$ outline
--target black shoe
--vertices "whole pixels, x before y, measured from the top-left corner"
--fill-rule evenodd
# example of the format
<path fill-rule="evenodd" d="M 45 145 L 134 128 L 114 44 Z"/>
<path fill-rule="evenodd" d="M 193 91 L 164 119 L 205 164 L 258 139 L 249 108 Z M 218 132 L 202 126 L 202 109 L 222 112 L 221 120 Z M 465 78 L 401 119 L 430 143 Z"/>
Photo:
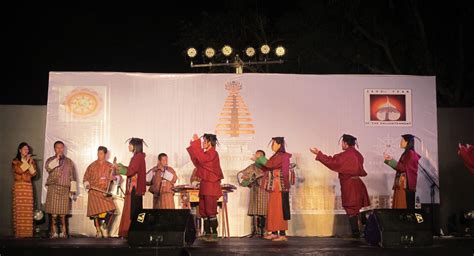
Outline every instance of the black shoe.
<path fill-rule="evenodd" d="M 352 233 L 351 237 L 354 238 L 360 238 L 360 234 L 358 220 L 358 216 L 351 216 L 350 218 L 349 216 L 349 221 L 351 228 Z"/>

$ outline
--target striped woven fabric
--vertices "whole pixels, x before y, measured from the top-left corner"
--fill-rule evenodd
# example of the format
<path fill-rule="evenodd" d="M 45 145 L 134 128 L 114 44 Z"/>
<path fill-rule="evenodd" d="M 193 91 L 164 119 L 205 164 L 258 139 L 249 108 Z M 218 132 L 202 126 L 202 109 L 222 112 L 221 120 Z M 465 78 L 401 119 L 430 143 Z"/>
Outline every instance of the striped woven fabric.
<path fill-rule="evenodd" d="M 19 238 L 22 237 L 33 237 L 33 190 L 31 182 L 15 182 L 13 186 L 12 196 L 13 202 L 13 226 L 15 237 Z"/>
<path fill-rule="evenodd" d="M 250 198 L 249 202 L 248 215 L 257 215 L 266 216 L 267 214 L 268 197 L 268 193 L 266 190 L 256 183 L 254 183 L 250 189 Z"/>
<path fill-rule="evenodd" d="M 70 208 L 69 191 L 69 187 L 57 185 L 49 185 L 47 188 L 47 194 L 45 208 L 45 212 L 50 214 L 57 215 L 65 215 L 69 214 Z"/>

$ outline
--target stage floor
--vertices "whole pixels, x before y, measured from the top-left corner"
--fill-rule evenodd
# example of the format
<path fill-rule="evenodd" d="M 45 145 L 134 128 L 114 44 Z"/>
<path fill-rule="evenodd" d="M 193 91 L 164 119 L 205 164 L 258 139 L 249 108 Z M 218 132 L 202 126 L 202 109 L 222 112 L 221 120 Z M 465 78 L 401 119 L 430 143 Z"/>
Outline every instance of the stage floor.
<path fill-rule="evenodd" d="M 56 255 L 69 256 L 78 255 L 85 256 L 102 255 L 100 256 L 111 255 L 117 256 L 126 255 L 251 255 L 348 255 L 354 256 L 381 255 L 446 255 L 450 256 L 459 255 L 474 256 L 474 238 L 435 238 L 433 246 L 418 248 L 382 248 L 369 246 L 362 240 L 357 240 L 338 238 L 294 237 L 289 237 L 289 242 L 275 242 L 254 238 L 233 238 L 223 239 L 216 243 L 209 243 L 197 241 L 189 248 L 167 248 L 163 247 L 155 248 L 133 248 L 129 247 L 126 240 L 117 238 L 104 239 L 84 238 L 56 239 L 24 239 L 0 238 L 0 256 L 21 255 L 45 255 L 52 256 Z"/>

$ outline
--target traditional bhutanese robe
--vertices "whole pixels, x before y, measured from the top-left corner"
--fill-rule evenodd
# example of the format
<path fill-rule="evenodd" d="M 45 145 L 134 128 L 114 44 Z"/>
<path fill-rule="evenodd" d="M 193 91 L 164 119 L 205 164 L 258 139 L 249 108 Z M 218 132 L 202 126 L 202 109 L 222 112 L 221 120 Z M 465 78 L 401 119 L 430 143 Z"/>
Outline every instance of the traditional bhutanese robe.
<path fill-rule="evenodd" d="M 104 192 L 97 191 L 100 190 L 107 192 L 108 187 L 113 178 L 111 171 L 112 165 L 110 162 L 97 160 L 89 165 L 84 175 L 83 180 L 84 184 L 88 183 L 90 187 L 88 193 L 88 197 L 87 216 L 90 217 L 98 215 L 102 213 L 113 211 L 116 209 L 114 202 L 112 197 L 105 195 L 104 196 Z"/>
<path fill-rule="evenodd" d="M 263 178 L 259 178 L 254 182 L 250 185 L 250 190 L 248 212 L 247 214 L 251 216 L 257 215 L 260 216 L 265 216 L 267 215 L 268 207 L 268 197 L 269 197 L 268 193 L 261 185 Z"/>
<path fill-rule="evenodd" d="M 32 181 L 31 182 L 32 177 L 36 175 L 36 163 L 33 161 L 30 165 L 25 159 L 19 160 L 14 158 L 12 165 L 14 180 L 12 191 L 13 228 L 15 237 L 19 238 L 24 237 L 33 237 L 33 212 L 34 203 Z"/>
<path fill-rule="evenodd" d="M 141 152 L 134 154 L 132 158 L 128 167 L 125 167 L 126 171 L 125 175 L 127 176 L 127 186 L 125 194 L 124 207 L 122 211 L 122 215 L 119 230 L 119 236 L 124 237 L 128 237 L 128 232 L 131 222 L 132 215 L 143 207 L 143 196 L 146 190 L 146 171 L 145 154 Z"/>
<path fill-rule="evenodd" d="M 178 178 L 173 168 L 169 167 L 164 167 L 159 165 L 151 169 L 154 173 L 149 190 L 154 195 L 153 202 L 153 209 L 175 209 L 174 198 L 174 192 L 172 189 Z M 173 177 L 169 181 L 161 177 L 165 171 L 165 170 L 171 173 Z"/>
<path fill-rule="evenodd" d="M 266 229 L 271 232 L 287 230 L 288 228 L 288 221 L 291 215 L 289 201 L 289 190 L 292 183 L 294 184 L 294 180 L 290 180 L 290 169 L 289 171 L 291 154 L 284 152 L 276 152 L 267 162 L 262 157 L 257 160 L 257 164 L 261 165 L 261 169 L 265 171 L 265 175 L 263 178 L 261 186 L 267 190 L 269 195 L 266 223 Z"/>
<path fill-rule="evenodd" d="M 58 161 L 55 156 L 48 158 L 45 164 L 45 169 L 49 174 L 46 182 L 47 190 L 47 195 L 46 199 L 45 212 L 55 215 L 64 215 L 69 214 L 70 208 L 69 192 L 77 192 L 76 173 L 74 164 L 72 160 L 64 156 Z"/>
<path fill-rule="evenodd" d="M 265 188 L 260 185 L 263 181 L 264 171 L 260 169 L 261 167 L 259 164 L 255 163 L 250 165 L 240 172 L 244 173 L 242 177 L 243 180 L 241 184 L 242 186 L 246 186 L 250 188 L 248 210 L 247 214 L 250 216 L 266 216 L 268 207 L 268 193 Z"/>
<path fill-rule="evenodd" d="M 418 164 L 420 157 L 414 150 L 409 150 L 401 156 L 398 162 L 395 160 L 385 160 L 384 162 L 388 165 L 392 167 L 397 172 L 395 178 L 393 187 L 394 193 L 392 205 L 392 208 L 407 209 L 407 202 L 406 191 L 408 190 L 414 192 L 416 191 L 417 178 Z"/>
<path fill-rule="evenodd" d="M 463 160 L 466 167 L 467 168 L 474 174 L 474 146 L 470 146 L 469 148 L 463 147 L 459 150 L 459 154 Z"/>
<path fill-rule="evenodd" d="M 344 151 L 331 157 L 326 155 L 320 151 L 316 156 L 316 160 L 319 161 L 331 170 L 338 172 L 341 188 L 341 193 L 342 205 L 349 216 L 354 216 L 358 214 L 360 209 L 370 205 L 370 203 L 366 187 L 362 180 L 359 178 L 367 175 L 367 174 L 363 167 L 364 157 L 353 147 L 349 147 Z"/>
<path fill-rule="evenodd" d="M 223 174 L 220 166 L 220 162 L 218 153 L 213 146 L 205 152 L 201 146 L 200 140 L 193 140 L 187 150 L 190 156 L 191 160 L 196 168 L 196 176 L 200 178 L 200 185 L 199 194 L 200 198 L 199 207 L 199 212 L 201 217 L 214 217 L 217 213 L 217 201 L 222 194 L 221 185 L 221 181 L 223 178 Z"/>

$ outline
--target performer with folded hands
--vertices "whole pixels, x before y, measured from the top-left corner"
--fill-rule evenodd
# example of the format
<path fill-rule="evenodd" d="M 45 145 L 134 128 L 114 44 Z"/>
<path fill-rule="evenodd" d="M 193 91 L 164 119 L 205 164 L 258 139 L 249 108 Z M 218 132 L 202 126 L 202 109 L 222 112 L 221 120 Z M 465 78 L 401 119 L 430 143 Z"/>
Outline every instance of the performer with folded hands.
<path fill-rule="evenodd" d="M 196 168 L 196 176 L 200 178 L 199 199 L 199 213 L 201 218 L 204 218 L 204 226 L 205 236 L 201 237 L 205 241 L 216 241 L 218 228 L 217 211 L 217 201 L 222 196 L 221 183 L 223 176 L 222 170 L 220 164 L 219 155 L 215 148 L 218 142 L 215 134 L 206 134 L 202 135 L 203 141 L 201 146 L 201 141 L 197 134 L 194 134 L 189 146 L 187 150 L 193 163 Z"/>
<path fill-rule="evenodd" d="M 30 146 L 25 141 L 19 144 L 15 157 L 12 162 L 12 167 L 14 176 L 14 180 L 12 194 L 12 206 L 13 214 L 12 214 L 14 234 L 16 238 L 33 237 L 33 210 L 34 200 L 32 179 L 37 173 L 37 169 L 36 164 L 33 158 Z"/>

